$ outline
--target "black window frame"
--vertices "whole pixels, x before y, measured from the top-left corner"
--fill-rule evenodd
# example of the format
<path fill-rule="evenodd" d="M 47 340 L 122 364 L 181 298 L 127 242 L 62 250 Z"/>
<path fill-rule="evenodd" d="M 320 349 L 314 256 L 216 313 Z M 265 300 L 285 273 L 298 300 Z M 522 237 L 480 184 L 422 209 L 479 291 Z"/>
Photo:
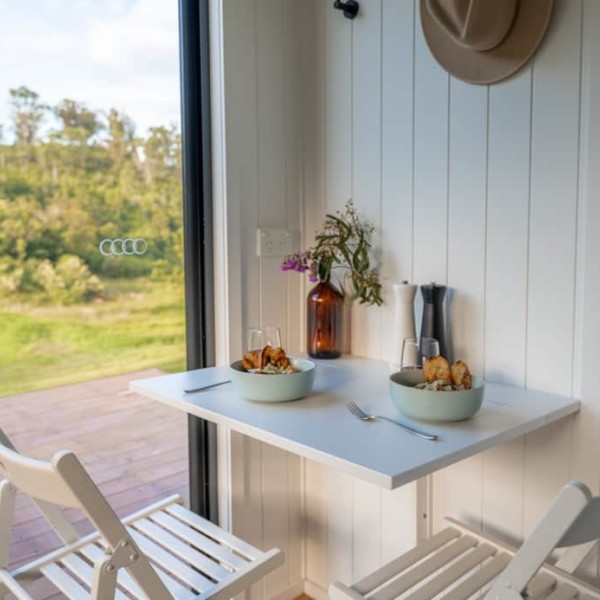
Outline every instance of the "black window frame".
<path fill-rule="evenodd" d="M 180 65 L 182 130 L 183 203 L 185 277 L 186 361 L 188 371 L 215 365 L 214 289 L 211 156 L 210 91 L 209 0 L 179 0 Z M 215 522 L 218 518 L 217 501 L 217 470 L 216 425 L 193 416 L 188 416 L 188 429 L 190 508 L 195 512 Z"/>

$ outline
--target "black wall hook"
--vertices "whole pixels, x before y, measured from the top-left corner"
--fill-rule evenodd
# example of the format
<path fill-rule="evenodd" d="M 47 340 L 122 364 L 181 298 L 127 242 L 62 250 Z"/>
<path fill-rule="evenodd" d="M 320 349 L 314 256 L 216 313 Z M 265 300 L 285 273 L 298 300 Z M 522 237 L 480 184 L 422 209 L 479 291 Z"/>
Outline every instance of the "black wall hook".
<path fill-rule="evenodd" d="M 335 0 L 334 5 L 333 5 L 335 9 L 342 10 L 345 17 L 349 19 L 354 19 L 358 13 L 359 9 L 359 4 L 357 0 L 347 0 L 343 3 L 342 0 Z"/>

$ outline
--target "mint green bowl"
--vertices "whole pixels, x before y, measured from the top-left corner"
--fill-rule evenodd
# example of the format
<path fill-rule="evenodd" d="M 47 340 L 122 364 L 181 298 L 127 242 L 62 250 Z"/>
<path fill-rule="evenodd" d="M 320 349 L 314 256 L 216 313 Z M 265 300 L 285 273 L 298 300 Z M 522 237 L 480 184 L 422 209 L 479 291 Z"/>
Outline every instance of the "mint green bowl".
<path fill-rule="evenodd" d="M 390 376 L 390 389 L 392 402 L 397 409 L 411 418 L 430 421 L 458 421 L 471 418 L 478 412 L 482 405 L 484 394 L 484 381 L 480 378 L 473 378 L 473 385 L 470 390 L 454 391 L 436 391 L 417 389 L 415 385 L 423 380 L 421 371 L 405 371 L 395 373 Z"/>
<path fill-rule="evenodd" d="M 289 358 L 292 365 L 301 370 L 297 373 L 285 374 L 260 374 L 247 372 L 243 369 L 241 361 L 237 361 L 231 364 L 229 370 L 232 383 L 236 391 L 245 399 L 261 402 L 280 402 L 296 400 L 306 396 L 311 390 L 313 385 L 315 372 L 315 362 L 300 358 Z"/>

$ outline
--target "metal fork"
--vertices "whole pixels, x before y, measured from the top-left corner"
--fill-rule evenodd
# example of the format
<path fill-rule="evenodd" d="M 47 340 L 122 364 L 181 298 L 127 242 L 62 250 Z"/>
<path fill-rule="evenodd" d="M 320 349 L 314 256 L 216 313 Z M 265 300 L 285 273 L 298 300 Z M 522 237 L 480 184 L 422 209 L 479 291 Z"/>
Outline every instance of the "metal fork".
<path fill-rule="evenodd" d="M 408 432 L 418 437 L 428 440 L 434 441 L 439 439 L 438 435 L 426 433 L 413 428 L 405 424 L 381 415 L 370 415 L 366 413 L 354 402 L 351 401 L 346 403 L 346 406 L 351 413 L 359 419 L 363 421 L 370 422 L 380 420 L 386 421 L 394 424 L 404 429 Z"/>

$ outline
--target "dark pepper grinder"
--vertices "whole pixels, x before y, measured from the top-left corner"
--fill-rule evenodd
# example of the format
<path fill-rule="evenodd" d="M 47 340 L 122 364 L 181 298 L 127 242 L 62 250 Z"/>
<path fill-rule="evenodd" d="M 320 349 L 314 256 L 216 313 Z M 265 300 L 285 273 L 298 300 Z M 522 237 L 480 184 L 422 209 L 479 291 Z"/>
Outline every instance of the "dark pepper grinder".
<path fill-rule="evenodd" d="M 439 341 L 440 354 L 447 359 L 447 353 L 445 337 L 445 330 L 443 308 L 444 297 L 446 290 L 446 286 L 431 283 L 427 285 L 422 285 L 421 288 L 424 304 L 421 331 L 421 337 L 433 338 Z"/>

